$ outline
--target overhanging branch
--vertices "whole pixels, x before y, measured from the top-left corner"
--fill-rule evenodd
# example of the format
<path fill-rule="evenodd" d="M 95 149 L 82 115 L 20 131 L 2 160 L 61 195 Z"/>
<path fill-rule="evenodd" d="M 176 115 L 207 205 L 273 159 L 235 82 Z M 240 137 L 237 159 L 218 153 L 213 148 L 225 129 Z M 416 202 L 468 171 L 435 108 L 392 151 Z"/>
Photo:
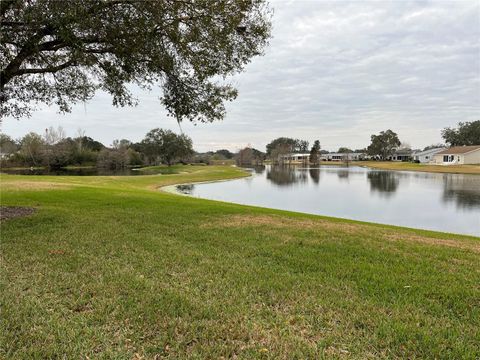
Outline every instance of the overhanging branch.
<path fill-rule="evenodd" d="M 53 73 L 64 69 L 70 66 L 75 66 L 75 62 L 74 60 L 70 60 L 62 64 L 45 68 L 37 68 L 19 69 L 17 73 L 19 75 L 32 74 Z"/>

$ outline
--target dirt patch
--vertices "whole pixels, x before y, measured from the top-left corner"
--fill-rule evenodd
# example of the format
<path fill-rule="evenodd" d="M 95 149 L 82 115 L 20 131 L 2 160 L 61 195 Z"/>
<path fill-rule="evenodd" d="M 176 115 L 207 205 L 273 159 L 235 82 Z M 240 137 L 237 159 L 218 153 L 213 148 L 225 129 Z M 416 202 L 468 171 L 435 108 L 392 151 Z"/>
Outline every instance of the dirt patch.
<path fill-rule="evenodd" d="M 23 181 L 13 181 L 11 182 L 2 182 L 2 189 L 7 190 L 49 190 L 62 188 L 60 189 L 66 189 L 71 186 L 65 184 L 52 182 L 45 182 Z"/>
<path fill-rule="evenodd" d="M 50 250 L 47 252 L 51 255 L 62 255 L 66 254 L 66 251 L 65 250 L 57 249 L 52 249 L 54 250 Z"/>
<path fill-rule="evenodd" d="M 319 220 L 295 218 L 272 215 L 257 215 L 235 214 L 237 215 L 224 216 L 212 222 L 205 223 L 200 227 L 209 228 L 261 227 L 268 228 L 294 228 L 314 230 L 340 230 L 346 233 L 356 233 L 368 231 L 369 227 L 364 225 L 356 224 L 343 223 L 325 220 Z"/>
<path fill-rule="evenodd" d="M 480 254 L 480 242 L 467 242 L 459 240 L 451 239 L 443 239 L 433 238 L 422 236 L 417 235 L 401 234 L 385 234 L 384 238 L 391 241 L 404 241 L 417 242 L 426 244 L 431 245 L 437 245 L 457 248 L 470 250 Z"/>
<path fill-rule="evenodd" d="M 36 210 L 35 208 L 25 207 L 16 207 L 4 206 L 0 206 L 0 221 L 2 221 L 14 218 L 27 216 L 33 214 Z"/>

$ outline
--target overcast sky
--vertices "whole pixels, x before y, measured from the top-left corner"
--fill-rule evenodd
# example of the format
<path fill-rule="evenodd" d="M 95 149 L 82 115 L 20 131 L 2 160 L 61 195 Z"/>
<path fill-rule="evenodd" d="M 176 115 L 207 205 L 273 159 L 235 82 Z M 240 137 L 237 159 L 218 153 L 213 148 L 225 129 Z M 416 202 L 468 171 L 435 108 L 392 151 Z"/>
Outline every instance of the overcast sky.
<path fill-rule="evenodd" d="M 398 133 L 401 140 L 417 148 L 441 141 L 440 130 L 447 126 L 454 126 L 460 121 L 472 121 L 480 118 L 480 1 L 312 1 L 273 1 L 273 37 L 264 57 L 256 58 L 247 67 L 245 72 L 232 79 L 240 91 L 237 100 L 227 105 L 228 113 L 224 121 L 210 124 L 182 124 L 183 131 L 193 138 L 195 150 L 202 151 L 226 148 L 234 151 L 249 144 L 261 150 L 274 138 L 284 136 L 320 141 L 323 149 L 336 150 L 340 146 L 363 148 L 369 144 L 370 135 L 390 128 Z M 56 108 L 43 108 L 30 118 L 21 120 L 5 119 L 2 125 L 2 131 L 16 138 L 30 131 L 43 132 L 46 127 L 62 125 L 69 136 L 74 136 L 80 126 L 87 134 L 109 146 L 116 137 L 139 141 L 151 128 L 160 127 L 180 131 L 174 119 L 167 117 L 158 100 L 160 93 L 135 91 L 141 104 L 133 108 L 114 108 L 108 95 L 99 92 L 90 102 L 75 106 L 71 114 L 59 115 Z"/>

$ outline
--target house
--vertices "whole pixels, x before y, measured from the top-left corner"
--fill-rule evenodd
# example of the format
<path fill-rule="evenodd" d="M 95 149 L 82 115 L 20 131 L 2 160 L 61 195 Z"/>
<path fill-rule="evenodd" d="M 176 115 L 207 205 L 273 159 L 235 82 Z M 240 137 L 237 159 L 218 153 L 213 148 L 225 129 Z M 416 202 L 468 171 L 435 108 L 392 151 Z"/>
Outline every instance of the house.
<path fill-rule="evenodd" d="M 293 153 L 289 154 L 281 155 L 281 162 L 286 163 L 309 163 L 310 155 L 309 153 Z"/>
<path fill-rule="evenodd" d="M 320 158 L 323 161 L 357 161 L 362 160 L 367 156 L 363 153 L 329 153 L 327 154 L 322 154 Z"/>
<path fill-rule="evenodd" d="M 449 148 L 439 152 L 434 155 L 433 163 L 443 165 L 473 164 L 480 164 L 480 145 L 474 145 L 470 146 L 457 146 Z"/>
<path fill-rule="evenodd" d="M 439 147 L 437 148 L 432 148 L 427 150 L 415 152 L 413 154 L 413 160 L 420 163 L 428 163 L 433 161 L 434 157 L 435 154 L 441 151 L 445 150 L 445 148 L 443 147 Z"/>
<path fill-rule="evenodd" d="M 396 150 L 394 154 L 389 157 L 388 160 L 397 161 L 410 161 L 412 158 L 412 150 L 410 149 L 398 149 L 400 150 Z"/>

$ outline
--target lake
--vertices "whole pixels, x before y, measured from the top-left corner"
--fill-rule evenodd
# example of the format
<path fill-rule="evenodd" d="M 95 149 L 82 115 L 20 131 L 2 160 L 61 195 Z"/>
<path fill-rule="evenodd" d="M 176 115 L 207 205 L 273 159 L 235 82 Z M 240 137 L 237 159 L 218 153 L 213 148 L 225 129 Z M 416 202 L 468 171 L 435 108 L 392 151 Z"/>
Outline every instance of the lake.
<path fill-rule="evenodd" d="M 325 166 L 308 168 L 281 166 L 262 166 L 253 168 L 251 177 L 229 181 L 190 185 L 180 185 L 175 188 L 178 192 L 202 198 L 313 214 L 439 231 L 480 236 L 480 175 L 449 174 L 380 170 L 356 166 L 345 167 L 339 166 Z"/>

